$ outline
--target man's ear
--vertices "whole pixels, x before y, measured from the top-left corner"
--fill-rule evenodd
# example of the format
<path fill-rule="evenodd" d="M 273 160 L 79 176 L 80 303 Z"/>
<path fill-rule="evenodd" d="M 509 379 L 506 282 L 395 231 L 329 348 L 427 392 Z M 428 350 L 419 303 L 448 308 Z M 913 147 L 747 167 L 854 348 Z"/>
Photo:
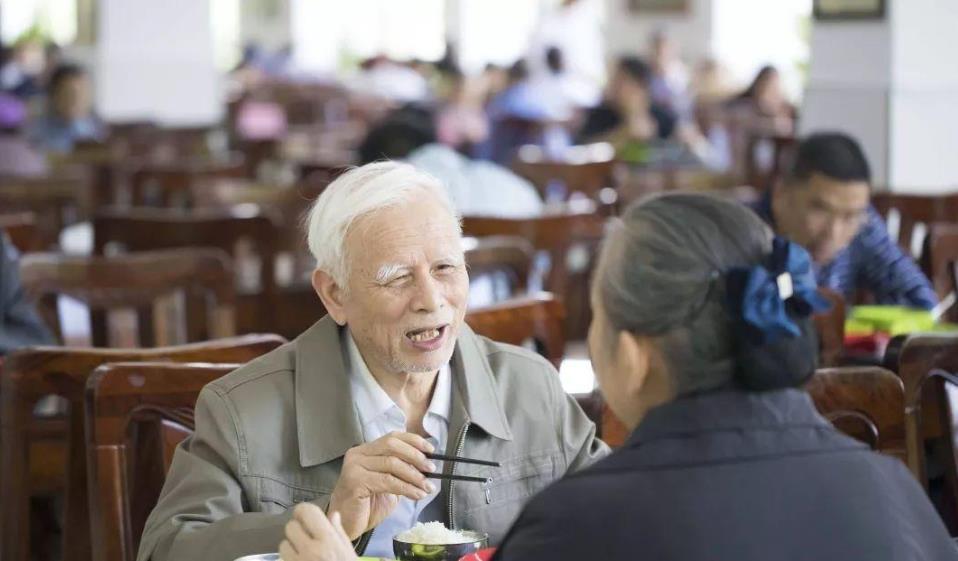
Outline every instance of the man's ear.
<path fill-rule="evenodd" d="M 340 287 L 330 275 L 324 271 L 317 269 L 313 271 L 311 279 L 313 288 L 321 300 L 328 313 L 337 324 L 341 326 L 346 325 L 346 317 L 344 305 L 345 291 L 342 287 Z"/>

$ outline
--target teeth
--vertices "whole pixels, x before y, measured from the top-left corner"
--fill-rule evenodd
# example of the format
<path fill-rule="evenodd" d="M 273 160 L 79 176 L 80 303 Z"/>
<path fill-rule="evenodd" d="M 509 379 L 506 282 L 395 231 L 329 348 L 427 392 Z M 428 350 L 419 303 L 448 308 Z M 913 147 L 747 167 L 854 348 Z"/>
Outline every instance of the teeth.
<path fill-rule="evenodd" d="M 439 329 L 431 329 L 414 335 L 412 335 L 409 337 L 412 341 L 417 342 L 421 342 L 430 340 L 434 339 L 439 336 Z"/>

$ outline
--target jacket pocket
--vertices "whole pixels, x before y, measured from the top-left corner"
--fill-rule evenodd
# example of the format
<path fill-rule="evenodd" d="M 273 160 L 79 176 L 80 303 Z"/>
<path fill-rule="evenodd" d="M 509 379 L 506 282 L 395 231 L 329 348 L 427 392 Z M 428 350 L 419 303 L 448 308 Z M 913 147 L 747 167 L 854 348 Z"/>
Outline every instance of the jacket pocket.
<path fill-rule="evenodd" d="M 537 493 L 557 478 L 557 459 L 555 453 L 543 453 L 513 458 L 502 462 L 501 468 L 492 468 L 488 475 L 493 481 L 470 488 L 472 495 L 479 494 L 467 501 L 470 506 L 464 510 L 463 514 L 487 508 L 494 508 L 517 502 L 523 504 L 533 495 Z"/>
<path fill-rule="evenodd" d="M 258 503 L 260 512 L 273 513 L 282 513 L 302 502 L 314 502 L 324 507 L 328 502 L 331 491 L 324 489 L 311 489 L 296 486 L 272 479 L 260 477 Z"/>

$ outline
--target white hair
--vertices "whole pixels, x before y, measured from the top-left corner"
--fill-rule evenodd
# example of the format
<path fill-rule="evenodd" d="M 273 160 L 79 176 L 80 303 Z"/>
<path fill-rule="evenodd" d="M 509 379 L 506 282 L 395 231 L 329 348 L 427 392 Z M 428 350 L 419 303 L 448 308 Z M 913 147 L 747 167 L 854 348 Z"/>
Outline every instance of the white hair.
<path fill-rule="evenodd" d="M 406 163 L 390 161 L 381 161 L 354 168 L 341 175 L 328 185 L 313 205 L 307 217 L 307 238 L 310 251 L 316 260 L 316 268 L 329 274 L 340 287 L 345 287 L 349 272 L 345 241 L 350 227 L 354 221 L 373 212 L 402 203 L 413 201 L 424 195 L 435 197 L 459 223 L 460 216 L 453 205 L 447 191 L 435 177 Z"/>

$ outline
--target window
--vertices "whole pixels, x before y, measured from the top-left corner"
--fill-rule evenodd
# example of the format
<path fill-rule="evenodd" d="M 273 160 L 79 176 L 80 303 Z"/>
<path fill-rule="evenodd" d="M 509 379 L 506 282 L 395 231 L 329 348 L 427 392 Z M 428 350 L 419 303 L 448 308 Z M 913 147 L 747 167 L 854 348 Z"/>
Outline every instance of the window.
<path fill-rule="evenodd" d="M 77 36 L 77 0 L 0 0 L 0 11 L 3 15 L 0 19 L 0 37 L 5 45 L 12 43 L 25 34 L 35 29 L 46 39 L 50 39 L 61 45 L 72 44 Z"/>

